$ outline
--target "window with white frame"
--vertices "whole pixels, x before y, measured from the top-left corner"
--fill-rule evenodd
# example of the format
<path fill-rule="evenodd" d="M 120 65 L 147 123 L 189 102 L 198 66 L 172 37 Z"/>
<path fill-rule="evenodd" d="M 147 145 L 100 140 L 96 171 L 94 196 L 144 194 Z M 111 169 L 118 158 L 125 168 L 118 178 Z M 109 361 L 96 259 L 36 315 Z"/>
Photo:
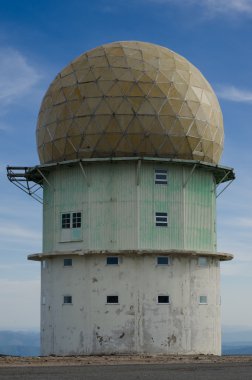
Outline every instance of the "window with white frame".
<path fill-rule="evenodd" d="M 66 229 L 71 228 L 71 214 L 69 213 L 63 213 L 62 216 L 62 224 L 61 222 L 62 229 Z"/>
<path fill-rule="evenodd" d="M 70 213 L 62 213 L 61 216 L 61 223 L 62 229 L 79 228 L 81 228 L 81 212 L 74 212 Z"/>
<path fill-rule="evenodd" d="M 78 211 L 74 212 L 64 212 L 60 214 L 60 219 L 61 217 L 60 224 L 61 227 L 60 232 L 60 242 L 79 241 L 83 240 L 82 239 L 82 234 L 83 232 L 81 228 L 82 226 L 82 212 Z"/>
<path fill-rule="evenodd" d="M 63 298 L 63 304 L 72 304 L 72 296 L 70 295 L 64 295 Z"/>
<path fill-rule="evenodd" d="M 167 170 L 163 169 L 155 169 L 155 184 L 167 184 Z"/>
<path fill-rule="evenodd" d="M 168 256 L 158 256 L 157 259 L 157 265 L 162 265 L 160 266 L 167 265 L 165 266 L 170 265 L 170 261 Z"/>
<path fill-rule="evenodd" d="M 72 228 L 81 228 L 81 212 L 73 212 L 72 215 Z"/>
<path fill-rule="evenodd" d="M 168 225 L 168 216 L 167 212 L 156 212 L 155 215 L 155 225 L 158 226 L 163 227 L 167 227 Z"/>
<path fill-rule="evenodd" d="M 169 295 L 158 295 L 158 300 L 157 298 L 158 304 L 168 304 L 170 303 L 170 299 Z"/>
<path fill-rule="evenodd" d="M 207 303 L 207 296 L 205 295 L 200 295 L 199 298 L 199 304 L 203 304 L 206 305 Z"/>
<path fill-rule="evenodd" d="M 198 260 L 198 266 L 202 267 L 206 267 L 208 264 L 208 258 L 206 257 L 199 257 Z"/>

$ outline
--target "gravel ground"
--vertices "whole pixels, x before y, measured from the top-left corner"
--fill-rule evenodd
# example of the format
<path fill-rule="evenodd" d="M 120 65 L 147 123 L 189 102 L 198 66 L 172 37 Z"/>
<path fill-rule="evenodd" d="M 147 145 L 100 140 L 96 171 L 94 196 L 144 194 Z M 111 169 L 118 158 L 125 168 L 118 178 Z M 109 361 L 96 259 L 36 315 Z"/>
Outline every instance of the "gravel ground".
<path fill-rule="evenodd" d="M 198 363 L 220 363 L 224 364 L 227 363 L 248 363 L 252 365 L 252 356 L 235 356 L 191 355 L 182 356 L 178 355 L 121 355 L 99 356 L 75 356 L 67 357 L 69 356 L 59 357 L 54 356 L 42 357 L 22 357 L 6 356 L 0 355 L 0 367 L 18 367 L 57 366 L 71 366 L 94 365 L 108 365 L 149 364 L 170 364 L 174 363 L 183 364 L 189 363 L 193 364 Z"/>

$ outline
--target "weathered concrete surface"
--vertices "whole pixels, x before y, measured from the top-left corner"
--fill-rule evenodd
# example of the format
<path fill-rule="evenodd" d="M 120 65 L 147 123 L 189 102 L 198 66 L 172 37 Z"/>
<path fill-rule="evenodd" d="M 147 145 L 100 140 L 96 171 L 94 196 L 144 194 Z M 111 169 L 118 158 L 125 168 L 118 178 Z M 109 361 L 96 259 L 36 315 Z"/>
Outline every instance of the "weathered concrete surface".
<path fill-rule="evenodd" d="M 207 258 L 207 266 L 199 266 L 197 257 L 172 257 L 169 265 L 158 266 L 156 260 L 156 254 L 143 256 L 135 255 L 122 256 L 118 253 L 119 265 L 106 265 L 106 256 L 79 256 L 69 255 L 72 259 L 72 267 L 63 267 L 64 255 L 48 259 L 41 273 L 42 282 L 41 287 L 42 300 L 41 311 L 41 355 L 97 355 L 145 353 L 154 354 L 212 354 L 219 355 L 221 351 L 220 312 L 220 274 L 219 259 Z M 107 304 L 107 295 L 116 295 L 120 298 L 118 304 Z M 158 304 L 157 299 L 158 295 L 169 295 L 169 304 Z M 63 304 L 63 295 L 72 295 L 72 304 Z M 207 296 L 207 303 L 199 304 L 200 295 Z"/>
<path fill-rule="evenodd" d="M 20 357 L 0 355 L 0 367 L 21 367 L 54 366 L 81 366 L 92 365 L 96 366 L 113 365 L 142 364 L 158 364 L 162 365 L 171 364 L 216 364 L 222 364 L 247 363 L 252 365 L 252 356 L 248 355 L 244 356 L 225 356 L 203 355 L 149 355 L 112 355 L 90 356 L 52 356 L 30 357 Z"/>
<path fill-rule="evenodd" d="M 161 380 L 202 380 L 200 379 L 208 380 L 212 379 L 219 380 L 246 380 L 252 378 L 252 358 L 243 362 L 243 358 L 232 358 L 234 362 L 222 360 L 218 360 L 214 363 L 214 359 L 208 363 L 196 362 L 194 358 L 192 363 L 184 363 L 181 357 L 181 363 L 158 364 L 118 365 L 68 365 L 62 366 L 57 364 L 57 359 L 53 362 L 57 365 L 24 365 L 21 367 L 12 366 L 0 368 L 0 379 L 9 380 L 17 379 L 20 380 L 44 380 L 48 379 L 59 380 L 67 380 L 71 378 L 77 380 L 101 380 L 109 380 L 113 379 L 128 380 L 137 380 L 141 379 L 150 380 L 156 379 Z M 28 359 L 31 363 L 33 359 Z"/>

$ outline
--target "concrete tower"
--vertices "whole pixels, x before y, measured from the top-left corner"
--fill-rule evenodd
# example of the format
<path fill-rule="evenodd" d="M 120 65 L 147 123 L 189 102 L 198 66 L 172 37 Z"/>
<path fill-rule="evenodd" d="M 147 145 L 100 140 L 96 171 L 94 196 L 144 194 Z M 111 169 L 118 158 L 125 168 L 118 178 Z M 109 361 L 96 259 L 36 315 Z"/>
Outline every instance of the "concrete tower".
<path fill-rule="evenodd" d="M 184 58 L 166 48 L 142 42 L 118 42 L 102 46 L 85 53 L 73 61 L 56 76 L 44 97 L 39 114 L 37 129 L 37 144 L 41 164 L 32 168 L 8 168 L 8 177 L 17 184 L 22 179 L 43 186 L 43 252 L 30 255 L 28 259 L 41 261 L 41 343 L 43 355 L 132 353 L 203 354 L 221 354 L 220 307 L 220 261 L 230 260 L 233 255 L 216 252 L 216 187 L 221 183 L 235 179 L 233 169 L 217 165 L 223 149 L 223 128 L 222 115 L 218 101 L 210 85 L 198 70 Z M 23 169 L 18 177 L 17 169 Z"/>

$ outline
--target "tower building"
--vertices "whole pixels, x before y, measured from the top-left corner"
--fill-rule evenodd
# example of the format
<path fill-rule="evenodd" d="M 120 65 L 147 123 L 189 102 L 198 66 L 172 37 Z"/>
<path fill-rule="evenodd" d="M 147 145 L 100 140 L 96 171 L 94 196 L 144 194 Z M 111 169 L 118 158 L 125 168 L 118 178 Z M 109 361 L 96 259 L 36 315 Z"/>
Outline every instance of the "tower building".
<path fill-rule="evenodd" d="M 224 139 L 222 113 L 214 91 L 198 69 L 181 56 L 166 48 L 143 42 L 117 42 L 101 46 L 85 53 L 73 61 L 56 76 L 45 95 L 40 108 L 36 133 L 40 164 L 31 168 L 8 167 L 8 179 L 36 197 L 38 187 L 43 187 L 43 252 L 29 255 L 29 260 L 41 261 L 41 347 L 43 355 L 134 353 L 199 354 L 221 354 L 220 297 L 220 262 L 232 259 L 232 254 L 216 252 L 216 206 L 217 186 L 235 179 L 233 169 L 219 165 Z"/>

